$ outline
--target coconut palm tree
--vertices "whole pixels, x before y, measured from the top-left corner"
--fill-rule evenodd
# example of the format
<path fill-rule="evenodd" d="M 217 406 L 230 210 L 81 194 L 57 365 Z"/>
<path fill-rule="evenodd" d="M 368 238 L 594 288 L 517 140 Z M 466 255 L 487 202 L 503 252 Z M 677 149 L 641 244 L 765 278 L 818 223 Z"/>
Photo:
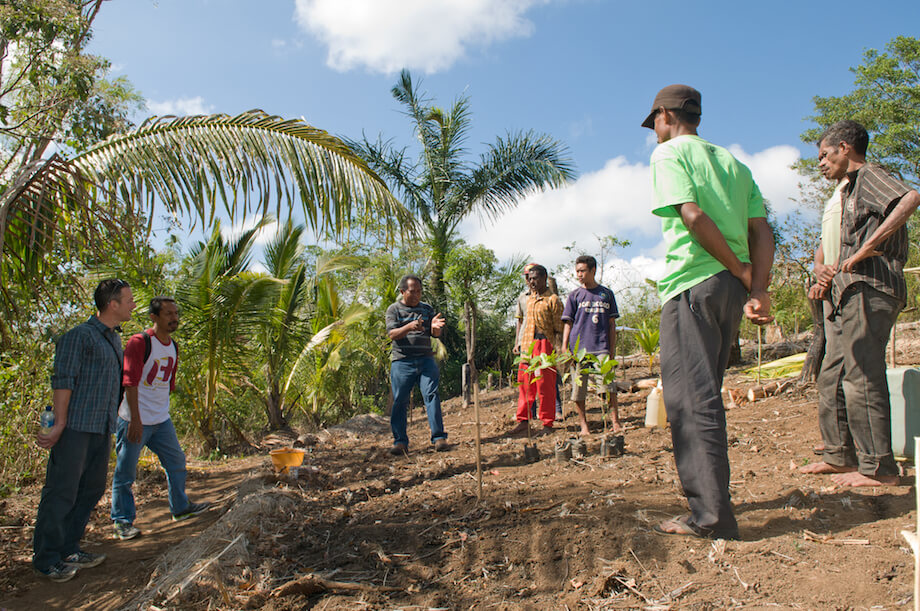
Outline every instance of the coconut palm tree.
<path fill-rule="evenodd" d="M 548 136 L 530 131 L 510 134 L 498 138 L 474 164 L 469 160 L 466 142 L 471 123 L 469 98 L 460 96 L 448 111 L 431 105 L 423 92 L 419 92 L 409 72 L 404 70 L 391 91 L 394 98 L 405 107 L 405 114 L 410 118 L 421 149 L 417 160 L 411 160 L 407 149 L 397 149 L 388 141 L 350 141 L 351 145 L 373 170 L 387 181 L 420 223 L 431 254 L 431 291 L 434 302 L 444 303 L 443 277 L 447 254 L 455 239 L 458 226 L 468 215 L 476 213 L 492 219 L 515 206 L 532 191 L 561 186 L 576 175 L 565 146 Z"/>
<path fill-rule="evenodd" d="M 315 269 L 309 270 L 302 238 L 306 227 L 287 221 L 265 248 L 265 264 L 268 275 L 279 281 L 273 307 L 266 311 L 257 338 L 260 360 L 264 362 L 265 388 L 257 389 L 262 397 L 270 429 L 279 429 L 287 424 L 289 414 L 295 403 L 291 396 L 293 389 L 299 388 L 298 380 L 302 377 L 307 355 L 320 352 L 330 344 L 340 341 L 342 328 L 361 319 L 348 310 L 349 317 L 339 316 L 347 312 L 338 304 L 338 295 L 333 288 L 334 303 L 329 305 L 327 275 L 354 266 L 354 258 L 346 256 L 322 256 L 317 260 Z"/>
<path fill-rule="evenodd" d="M 220 222 L 216 221 L 209 239 L 196 245 L 191 252 L 190 277 L 180 283 L 176 296 L 182 312 L 183 354 L 196 355 L 196 359 L 185 359 L 179 375 L 187 383 L 183 390 L 191 401 L 194 421 L 208 452 L 218 449 L 219 444 L 214 431 L 214 420 L 219 410 L 217 399 L 219 391 L 234 386 L 227 383 L 231 372 L 245 372 L 251 351 L 249 338 L 254 337 L 277 295 L 278 281 L 270 276 L 249 271 L 252 250 L 257 233 L 272 219 L 266 218 L 236 238 L 226 239 L 221 234 Z"/>
<path fill-rule="evenodd" d="M 137 217 L 152 221 L 157 204 L 173 215 L 185 214 L 209 227 L 220 204 L 234 222 L 253 214 L 261 216 L 273 211 L 278 218 L 288 217 L 294 208 L 301 207 L 308 226 L 317 232 L 341 233 L 357 213 L 383 220 L 388 229 L 411 222 L 406 210 L 391 196 L 384 182 L 343 141 L 301 120 L 285 120 L 256 109 L 234 116 L 222 114 L 184 117 L 153 117 L 134 130 L 112 136 L 70 159 L 57 156 L 28 164 L 0 193 L 0 287 L 12 284 L 40 290 L 41 284 L 33 280 L 74 269 L 46 255 L 62 251 L 77 259 L 89 251 L 105 256 L 105 241 L 120 230 L 135 231 Z M 0 290 L 0 306 L 7 310 L 14 306 L 13 293 Z"/>

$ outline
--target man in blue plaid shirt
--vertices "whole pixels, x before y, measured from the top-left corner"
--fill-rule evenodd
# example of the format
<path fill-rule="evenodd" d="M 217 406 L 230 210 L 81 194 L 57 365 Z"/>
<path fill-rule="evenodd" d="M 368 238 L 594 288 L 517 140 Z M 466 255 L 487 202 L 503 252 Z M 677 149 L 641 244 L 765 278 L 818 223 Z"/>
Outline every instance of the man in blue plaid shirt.
<path fill-rule="evenodd" d="M 101 281 L 93 294 L 98 313 L 65 334 L 57 341 L 52 381 L 55 424 L 48 434 L 38 433 L 38 445 L 51 451 L 37 516 L 33 541 L 33 566 L 36 572 L 55 581 L 66 581 L 74 577 L 78 569 L 97 566 L 105 560 L 105 555 L 82 551 L 79 545 L 92 510 L 104 494 L 110 453 L 111 435 L 114 430 L 117 409 L 121 396 L 123 352 L 120 335 L 116 331 L 119 324 L 129 320 L 135 307 L 132 291 L 124 280 L 109 279 Z"/>

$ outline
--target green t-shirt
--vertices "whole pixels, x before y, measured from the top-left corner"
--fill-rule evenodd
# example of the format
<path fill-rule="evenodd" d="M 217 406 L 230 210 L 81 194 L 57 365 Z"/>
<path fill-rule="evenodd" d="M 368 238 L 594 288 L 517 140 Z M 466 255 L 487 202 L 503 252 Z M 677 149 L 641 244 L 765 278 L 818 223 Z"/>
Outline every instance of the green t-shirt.
<path fill-rule="evenodd" d="M 748 218 L 766 217 L 766 212 L 762 197 L 749 169 L 724 148 L 714 145 L 695 135 L 679 136 L 657 146 L 651 157 L 651 170 L 653 186 L 653 214 L 662 217 L 662 230 L 667 249 L 665 274 L 657 285 L 663 302 L 726 269 L 695 240 L 683 222 L 675 205 L 691 202 L 696 203 L 717 225 L 732 250 L 742 262 L 749 263 Z"/>

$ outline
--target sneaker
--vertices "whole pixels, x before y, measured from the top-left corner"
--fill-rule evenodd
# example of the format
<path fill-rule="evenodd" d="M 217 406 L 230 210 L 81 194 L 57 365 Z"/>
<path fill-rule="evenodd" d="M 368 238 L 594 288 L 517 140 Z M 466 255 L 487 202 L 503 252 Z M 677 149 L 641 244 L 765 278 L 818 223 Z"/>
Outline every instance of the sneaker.
<path fill-rule="evenodd" d="M 407 446 L 402 443 L 394 443 L 392 447 L 389 449 L 389 453 L 394 456 L 407 455 L 408 451 Z"/>
<path fill-rule="evenodd" d="M 449 450 L 450 447 L 446 439 L 437 439 L 434 444 L 434 448 L 436 452 L 441 452 Z"/>
<path fill-rule="evenodd" d="M 55 582 L 65 582 L 70 580 L 77 574 L 78 570 L 77 566 L 70 565 L 59 562 L 46 569 L 42 569 L 34 568 L 35 573 L 40 576 L 46 577 Z"/>
<path fill-rule="evenodd" d="M 79 551 L 64 558 L 63 564 L 77 568 L 90 568 L 98 566 L 106 560 L 106 555 L 82 551 Z"/>
<path fill-rule="evenodd" d="M 206 511 L 210 506 L 210 502 L 194 503 L 190 502 L 188 508 L 182 512 L 173 515 L 172 518 L 175 521 L 181 521 L 198 515 Z"/>
<path fill-rule="evenodd" d="M 124 522 L 115 522 L 114 525 L 115 536 L 121 540 L 127 540 L 132 539 L 141 534 L 139 529 L 133 526 L 132 524 Z"/>

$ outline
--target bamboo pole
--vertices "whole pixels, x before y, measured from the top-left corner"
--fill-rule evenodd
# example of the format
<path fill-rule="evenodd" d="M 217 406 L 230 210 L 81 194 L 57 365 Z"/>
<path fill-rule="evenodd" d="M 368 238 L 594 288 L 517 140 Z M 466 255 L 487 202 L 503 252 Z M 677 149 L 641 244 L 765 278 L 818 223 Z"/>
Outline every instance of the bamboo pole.
<path fill-rule="evenodd" d="M 761 377 L 762 355 L 762 326 L 758 325 L 757 327 L 758 335 L 758 348 L 757 357 L 758 361 L 757 378 L 757 384 L 760 385 L 761 383 Z"/>

